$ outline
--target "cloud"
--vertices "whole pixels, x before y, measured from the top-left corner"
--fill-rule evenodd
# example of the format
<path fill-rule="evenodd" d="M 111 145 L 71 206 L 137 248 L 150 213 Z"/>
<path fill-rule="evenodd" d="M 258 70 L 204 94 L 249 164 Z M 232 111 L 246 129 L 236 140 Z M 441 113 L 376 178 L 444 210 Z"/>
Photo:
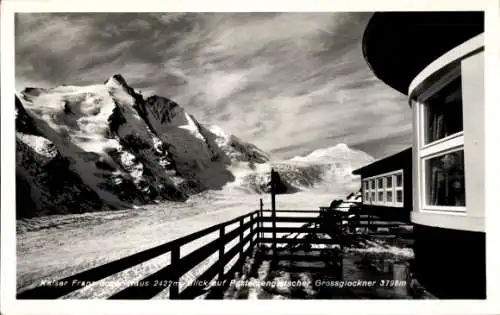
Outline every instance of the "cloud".
<path fill-rule="evenodd" d="M 368 153 L 378 156 L 391 153 L 405 143 L 410 144 L 411 115 L 404 96 L 384 85 L 373 76 L 363 59 L 361 49 L 361 37 L 370 13 L 319 13 L 124 13 L 16 14 L 16 89 L 31 85 L 52 86 L 62 84 L 90 84 L 102 82 L 113 73 L 122 73 L 130 84 L 148 94 L 156 93 L 174 99 L 204 123 L 216 125 L 280 157 L 289 157 L 341 142 L 365 148 Z"/>

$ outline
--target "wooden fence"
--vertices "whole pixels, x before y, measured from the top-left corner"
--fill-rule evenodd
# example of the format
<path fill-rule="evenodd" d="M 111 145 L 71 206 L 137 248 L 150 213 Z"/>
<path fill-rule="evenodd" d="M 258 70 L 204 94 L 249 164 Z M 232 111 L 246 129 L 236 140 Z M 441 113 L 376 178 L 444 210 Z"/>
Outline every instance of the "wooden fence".
<path fill-rule="evenodd" d="M 319 224 L 319 210 L 279 210 L 275 211 L 260 209 L 241 216 L 146 250 L 58 280 L 58 286 L 40 286 L 17 293 L 17 299 L 56 299 L 82 288 L 88 283 L 99 281 L 164 254 L 170 253 L 171 259 L 170 264 L 139 281 L 148 285 L 131 286 L 113 294 L 109 299 L 149 299 L 168 288 L 170 299 L 192 299 L 199 295 L 204 288 L 198 284 L 215 280 L 219 283 L 228 283 L 227 279 L 231 279 L 236 271 L 240 270 L 245 260 L 258 245 L 271 244 L 272 248 L 279 244 L 297 244 L 306 242 L 320 244 L 338 244 L 339 240 L 328 238 L 298 239 L 276 237 L 278 233 L 327 233 L 325 226 Z M 180 292 L 179 287 L 179 279 L 215 253 L 219 253 L 217 261 L 210 266 L 188 286 Z M 181 247 L 214 233 L 218 233 L 217 238 L 181 257 Z M 237 262 L 232 265 L 228 272 L 224 272 L 226 265 L 239 254 Z M 226 244 L 238 238 L 238 243 L 229 250 L 225 251 Z M 302 225 L 293 227 L 277 226 L 277 223 L 294 223 Z M 310 216 L 280 216 L 287 213 L 307 214 Z M 228 226 L 239 223 L 238 227 L 228 232 Z M 79 282 L 78 286 L 72 285 L 75 280 Z M 159 286 L 152 285 L 155 283 L 163 283 Z M 268 222 L 272 226 L 265 226 Z M 246 244 L 250 245 L 245 249 Z"/>
<path fill-rule="evenodd" d="M 273 250 L 279 244 L 295 245 L 306 244 L 338 245 L 342 249 L 344 244 L 346 221 L 351 211 L 342 211 L 340 204 L 334 212 L 324 208 L 316 210 L 264 210 L 261 200 L 260 209 L 149 249 L 99 266 L 59 280 L 57 286 L 43 285 L 17 293 L 17 299 L 54 299 L 62 297 L 87 285 L 118 273 L 170 252 L 170 264 L 139 281 L 142 285 L 131 286 L 111 295 L 108 299 L 147 299 L 152 298 L 163 290 L 169 289 L 169 299 L 191 299 L 197 297 L 205 288 L 199 283 L 209 283 L 216 279 L 217 283 L 224 283 L 217 288 L 222 291 L 224 287 L 245 262 L 246 257 L 250 256 L 256 247 L 270 245 Z M 216 262 L 211 265 L 200 275 L 180 292 L 180 278 L 188 273 L 216 253 L 218 253 Z M 349 220 L 348 227 L 390 227 L 399 225 L 399 223 L 394 224 L 374 221 L 369 217 L 357 214 L 355 218 Z M 181 257 L 181 248 L 204 237 L 215 234 L 216 238 L 208 243 Z M 322 237 L 293 238 L 277 236 L 285 233 L 296 233 L 312 236 L 324 235 Z M 226 252 L 226 245 L 236 239 L 238 243 Z M 228 265 L 238 254 L 238 260 L 232 266 Z M 232 224 L 237 224 L 236 228 L 229 230 Z M 79 285 L 72 285 L 76 280 Z M 225 272 L 226 266 L 230 269 Z"/>

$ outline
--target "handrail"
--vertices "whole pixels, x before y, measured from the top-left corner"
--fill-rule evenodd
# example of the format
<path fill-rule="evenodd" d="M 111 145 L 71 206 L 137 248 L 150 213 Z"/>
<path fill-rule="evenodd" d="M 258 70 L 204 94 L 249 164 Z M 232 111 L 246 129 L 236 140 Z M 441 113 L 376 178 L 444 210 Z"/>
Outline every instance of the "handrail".
<path fill-rule="evenodd" d="M 281 210 L 275 210 L 276 213 L 320 213 L 320 210 L 283 210 L 279 209 Z M 272 212 L 272 210 L 265 209 L 261 211 L 264 212 Z"/>

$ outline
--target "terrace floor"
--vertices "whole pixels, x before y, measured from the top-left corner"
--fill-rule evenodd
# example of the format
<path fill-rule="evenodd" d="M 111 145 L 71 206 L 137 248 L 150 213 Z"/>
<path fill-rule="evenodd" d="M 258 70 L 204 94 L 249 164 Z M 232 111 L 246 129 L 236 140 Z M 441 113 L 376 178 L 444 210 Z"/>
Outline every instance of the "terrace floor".
<path fill-rule="evenodd" d="M 411 239 L 395 234 L 388 233 L 377 235 L 358 234 L 349 236 L 350 243 L 345 246 L 342 255 L 339 248 L 334 245 L 298 245 L 294 247 L 287 246 L 277 247 L 274 255 L 271 246 L 261 246 L 255 249 L 252 256 L 247 258 L 240 273 L 236 274 L 224 291 L 215 290 L 197 298 L 212 299 L 368 299 L 430 299 L 434 298 L 412 278 L 409 269 L 413 253 L 411 249 Z M 301 237 L 311 237 L 309 234 Z"/>

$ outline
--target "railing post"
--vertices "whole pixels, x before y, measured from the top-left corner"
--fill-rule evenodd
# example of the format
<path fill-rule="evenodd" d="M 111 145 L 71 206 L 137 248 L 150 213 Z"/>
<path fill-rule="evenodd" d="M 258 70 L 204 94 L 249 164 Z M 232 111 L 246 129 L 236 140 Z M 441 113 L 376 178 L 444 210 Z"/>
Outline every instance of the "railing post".
<path fill-rule="evenodd" d="M 243 240 L 244 232 L 243 228 L 244 224 L 244 218 L 241 218 L 239 221 L 240 225 L 239 230 L 240 228 L 239 238 L 239 242 L 241 245 L 240 250 L 240 254 L 239 258 L 242 259 L 243 259 L 244 247 Z"/>
<path fill-rule="evenodd" d="M 262 240 L 264 236 L 262 231 L 263 225 L 263 200 L 264 199 L 260 198 L 260 209 L 257 216 L 258 219 L 257 224 L 257 232 L 258 230 L 257 237 L 257 242 L 259 246 Z"/>
<path fill-rule="evenodd" d="M 225 233 L 225 226 L 222 226 L 219 230 L 219 237 L 221 244 L 220 242 L 219 253 L 219 272 L 218 277 L 220 282 L 222 282 L 224 277 L 224 270 L 225 264 L 223 264 L 224 253 L 225 245 L 224 239 Z"/>
<path fill-rule="evenodd" d="M 170 299 L 178 299 L 179 297 L 179 282 L 180 278 L 179 273 L 180 249 L 180 245 L 175 245 L 171 251 L 171 265 L 173 269 L 173 275 L 172 282 L 170 286 Z"/>
<path fill-rule="evenodd" d="M 253 211 L 250 215 L 250 236 L 251 234 L 250 241 L 250 247 L 253 247 L 254 243 L 254 234 L 253 236 L 254 228 L 254 223 L 255 225 L 254 216 L 255 213 L 254 213 Z"/>
<path fill-rule="evenodd" d="M 275 254 L 276 250 L 276 241 L 277 243 L 276 235 L 276 212 L 275 197 L 275 193 L 274 188 L 271 192 L 272 210 L 272 231 L 273 229 L 272 236 L 272 245 L 273 255 Z"/>
<path fill-rule="evenodd" d="M 259 212 L 258 216 L 259 218 L 258 222 L 259 240 L 258 239 L 259 245 L 260 245 L 263 238 L 264 238 L 263 229 L 263 210 L 262 208 Z"/>

